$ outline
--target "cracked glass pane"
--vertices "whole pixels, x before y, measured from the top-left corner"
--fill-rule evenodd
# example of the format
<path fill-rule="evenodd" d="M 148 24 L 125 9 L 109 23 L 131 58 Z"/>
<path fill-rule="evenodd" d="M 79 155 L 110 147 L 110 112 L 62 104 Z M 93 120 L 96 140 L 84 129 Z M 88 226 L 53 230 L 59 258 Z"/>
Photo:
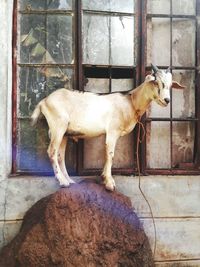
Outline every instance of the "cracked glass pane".
<path fill-rule="evenodd" d="M 135 0 L 126 0 L 126 4 L 124 4 L 124 0 L 100 0 L 102 1 L 96 0 L 83 0 L 82 6 L 83 4 L 83 9 L 89 10 L 108 11 L 118 12 L 133 13 L 134 11 Z"/>
<path fill-rule="evenodd" d="M 195 116 L 195 71 L 185 70 L 174 70 L 173 73 L 173 79 L 181 84 L 182 84 L 187 87 L 186 88 L 182 90 L 178 89 L 172 89 L 172 100 L 173 98 L 172 105 L 172 113 L 174 118 L 194 118 Z"/>
<path fill-rule="evenodd" d="M 24 10 L 28 11 L 33 10 L 49 10 L 47 9 L 54 10 L 71 10 L 72 8 L 72 0 L 20 0 L 19 5 L 20 3 L 20 10 Z"/>
<path fill-rule="evenodd" d="M 111 91 L 113 92 L 126 91 L 130 90 L 134 88 L 134 83 L 133 79 L 112 79 L 111 82 Z"/>
<path fill-rule="evenodd" d="M 27 117 L 31 114 L 36 104 L 42 99 L 51 93 L 55 90 L 59 88 L 71 88 L 73 80 L 72 76 L 73 76 L 73 69 L 68 69 L 56 67 L 48 67 L 42 66 L 44 67 L 21 67 L 19 70 L 19 93 L 18 116 L 23 116 Z"/>
<path fill-rule="evenodd" d="M 84 91 L 86 91 L 96 93 L 109 93 L 109 79 L 97 78 L 87 78 L 87 82 L 85 88 L 84 86 Z"/>
<path fill-rule="evenodd" d="M 195 124 L 192 122 L 174 122 L 173 124 L 172 141 L 173 145 L 172 148 L 172 153 L 173 167 L 177 167 L 179 163 L 191 163 L 193 162 L 194 152 L 195 129 Z"/>
<path fill-rule="evenodd" d="M 196 13 L 196 0 L 172 0 L 172 6 L 173 14 L 176 15 L 195 15 Z"/>
<path fill-rule="evenodd" d="M 73 64 L 73 45 L 72 22 L 72 17 L 64 15 L 37 15 L 22 15 L 20 21 L 21 30 L 20 43 L 20 63 L 43 63 L 41 64 L 50 63 Z"/>
<path fill-rule="evenodd" d="M 172 27 L 173 25 L 172 34 L 172 60 L 173 66 L 195 66 L 195 42 L 196 38 L 195 37 L 196 31 L 195 20 L 185 19 L 173 19 L 173 22 Z"/>
<path fill-rule="evenodd" d="M 115 17 L 95 15 L 85 14 L 83 18 L 83 60 L 85 64 L 111 65 L 134 65 L 134 17 Z"/>
<path fill-rule="evenodd" d="M 147 157 L 147 167 L 150 168 L 158 168 L 162 169 L 169 168 L 171 167 L 170 152 L 170 146 L 171 148 L 170 139 L 170 122 L 150 122 L 152 123 L 147 123 L 146 134 L 146 141 L 147 145 L 146 149 Z"/>
<path fill-rule="evenodd" d="M 147 3 L 147 12 L 150 14 L 170 14 L 170 0 L 148 0 Z"/>
<path fill-rule="evenodd" d="M 152 62 L 156 65 L 161 66 L 169 66 L 170 64 L 170 19 L 166 18 L 153 18 L 147 20 L 147 64 L 149 67 Z"/>

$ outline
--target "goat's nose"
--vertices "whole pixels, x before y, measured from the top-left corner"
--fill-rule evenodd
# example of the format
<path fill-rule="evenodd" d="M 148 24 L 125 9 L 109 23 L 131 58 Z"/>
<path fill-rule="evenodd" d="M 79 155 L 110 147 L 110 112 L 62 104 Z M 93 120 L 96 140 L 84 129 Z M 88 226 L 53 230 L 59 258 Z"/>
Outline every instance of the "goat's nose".
<path fill-rule="evenodd" d="M 164 98 L 164 99 L 167 104 L 169 104 L 170 100 L 169 98 Z"/>

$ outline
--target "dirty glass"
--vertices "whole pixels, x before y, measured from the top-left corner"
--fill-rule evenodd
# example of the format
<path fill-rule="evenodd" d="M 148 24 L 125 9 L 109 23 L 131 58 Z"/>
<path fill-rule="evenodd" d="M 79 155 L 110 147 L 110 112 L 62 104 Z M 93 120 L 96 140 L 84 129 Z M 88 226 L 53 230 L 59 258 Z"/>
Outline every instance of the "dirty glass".
<path fill-rule="evenodd" d="M 126 4 L 125 5 L 123 0 L 100 0 L 102 1 L 96 0 L 84 0 L 82 1 L 83 9 L 90 10 L 110 11 L 116 12 L 133 13 L 134 11 L 135 0 L 126 0 Z"/>
<path fill-rule="evenodd" d="M 49 172 L 53 174 L 53 171 L 47 154 L 47 150 L 49 142 L 48 131 L 48 127 L 46 121 L 43 119 L 39 120 L 36 127 L 30 127 L 30 121 L 27 119 L 20 119 L 18 127 L 18 133 L 17 156 L 17 167 L 18 171 L 35 172 Z M 76 149 L 71 140 L 67 147 L 66 159 L 69 172 L 75 172 L 75 157 Z"/>
<path fill-rule="evenodd" d="M 147 65 L 149 66 L 152 62 L 156 65 L 161 66 L 169 66 L 170 64 L 170 19 L 166 18 L 152 18 L 147 20 Z"/>
<path fill-rule="evenodd" d="M 112 17 L 111 20 L 111 55 L 110 64 L 113 65 L 130 65 L 130 66 L 134 65 L 134 17 Z"/>
<path fill-rule="evenodd" d="M 112 79 L 111 82 L 111 91 L 114 92 L 122 91 L 126 91 L 130 90 L 134 88 L 134 83 L 133 79 Z"/>
<path fill-rule="evenodd" d="M 116 65 L 134 65 L 134 17 L 116 17 L 85 14 L 83 17 L 83 63 L 87 64 Z"/>
<path fill-rule="evenodd" d="M 172 6 L 173 14 L 176 15 L 195 15 L 196 13 L 196 0 L 172 0 Z"/>
<path fill-rule="evenodd" d="M 107 16 L 102 16 L 85 14 L 83 17 L 83 34 L 82 32 L 83 40 L 83 63 L 90 64 L 97 64 L 108 65 L 109 63 L 109 17 Z"/>
<path fill-rule="evenodd" d="M 109 93 L 109 79 L 91 78 L 87 78 L 87 82 L 85 88 L 84 86 L 84 91 L 87 91 L 95 93 Z"/>
<path fill-rule="evenodd" d="M 162 107 L 156 103 L 157 102 L 152 101 L 147 111 L 147 117 L 156 118 L 170 118 L 170 107 L 171 103 L 170 105 L 169 103 L 167 107 Z"/>
<path fill-rule="evenodd" d="M 194 20 L 184 19 L 173 19 L 173 22 L 172 27 L 173 25 L 172 34 L 172 62 L 173 66 L 186 66 L 190 67 L 191 66 L 195 66 L 195 39 L 196 29 L 195 22 Z"/>
<path fill-rule="evenodd" d="M 148 0 L 147 3 L 147 12 L 150 14 L 170 14 L 170 0 Z"/>
<path fill-rule="evenodd" d="M 194 148 L 195 128 L 195 126 L 193 122 L 175 122 L 173 123 L 172 142 L 173 146 L 172 147 L 172 153 L 173 167 L 178 167 L 177 165 L 180 163 L 191 163 L 193 162 Z"/>
<path fill-rule="evenodd" d="M 20 10 L 24 10 L 28 11 L 33 10 L 71 10 L 72 8 L 72 2 L 75 0 L 20 0 L 19 2 L 20 6 Z"/>
<path fill-rule="evenodd" d="M 102 168 L 104 164 L 105 160 L 105 136 L 100 136 L 100 137 L 84 140 L 84 168 L 87 169 L 91 169 Z M 133 135 L 132 133 L 130 134 L 120 138 L 118 141 L 116 146 L 114 159 L 113 164 L 113 168 L 133 168 L 134 161 L 133 156 Z M 90 151 L 90 153 L 87 152 Z"/>
<path fill-rule="evenodd" d="M 20 43 L 20 63 L 52 63 L 71 64 L 74 58 L 73 51 L 72 17 L 64 15 L 37 15 L 22 15 L 20 21 L 21 36 Z"/>
<path fill-rule="evenodd" d="M 18 113 L 20 117 L 25 117 L 30 116 L 36 104 L 42 99 L 47 96 L 55 90 L 59 88 L 71 88 L 73 80 L 73 69 L 69 69 L 57 67 L 48 67 L 42 66 L 40 67 L 21 67 L 19 70 L 19 98 L 18 96 L 19 102 L 19 108 Z"/>
<path fill-rule="evenodd" d="M 187 87 L 183 90 L 173 89 L 172 92 L 172 116 L 175 118 L 194 118 L 195 116 L 195 71 L 185 70 L 174 70 L 173 73 L 173 79 Z"/>
<path fill-rule="evenodd" d="M 146 136 L 147 144 L 146 149 L 147 167 L 150 168 L 155 168 L 166 169 L 171 167 L 170 152 L 171 145 L 170 144 L 170 122 L 163 122 L 159 121 L 161 122 L 155 122 L 147 123 L 146 132 Z"/>

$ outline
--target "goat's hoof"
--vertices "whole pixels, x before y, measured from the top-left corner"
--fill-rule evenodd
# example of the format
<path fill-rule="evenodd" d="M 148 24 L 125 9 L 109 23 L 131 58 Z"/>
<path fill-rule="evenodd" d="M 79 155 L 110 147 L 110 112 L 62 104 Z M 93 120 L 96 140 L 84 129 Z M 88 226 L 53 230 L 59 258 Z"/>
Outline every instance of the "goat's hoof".
<path fill-rule="evenodd" d="M 70 185 L 71 184 L 67 181 L 65 182 L 60 183 L 60 187 L 63 188 L 69 187 Z"/>
<path fill-rule="evenodd" d="M 109 183 L 105 183 L 105 188 L 110 191 L 114 191 L 115 189 L 115 184 L 111 182 L 107 182 Z"/>

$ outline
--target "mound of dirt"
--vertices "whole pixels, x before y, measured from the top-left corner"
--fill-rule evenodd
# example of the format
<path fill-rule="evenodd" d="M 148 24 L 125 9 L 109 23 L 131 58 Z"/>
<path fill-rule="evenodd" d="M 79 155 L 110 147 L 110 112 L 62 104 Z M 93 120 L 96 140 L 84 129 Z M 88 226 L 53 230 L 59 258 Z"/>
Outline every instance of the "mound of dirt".
<path fill-rule="evenodd" d="M 90 182 L 82 182 L 84 183 L 72 185 L 70 188 L 64 188 L 38 201 L 25 215 L 22 226 L 18 235 L 14 238 L 10 244 L 3 248 L 0 254 L 0 267 L 51 267 L 55 266 L 64 267 L 123 267 L 149 267 L 154 266 L 152 255 L 147 237 L 144 232 L 139 220 L 133 211 L 130 200 L 125 196 L 118 192 L 107 192 L 103 186 Z"/>

